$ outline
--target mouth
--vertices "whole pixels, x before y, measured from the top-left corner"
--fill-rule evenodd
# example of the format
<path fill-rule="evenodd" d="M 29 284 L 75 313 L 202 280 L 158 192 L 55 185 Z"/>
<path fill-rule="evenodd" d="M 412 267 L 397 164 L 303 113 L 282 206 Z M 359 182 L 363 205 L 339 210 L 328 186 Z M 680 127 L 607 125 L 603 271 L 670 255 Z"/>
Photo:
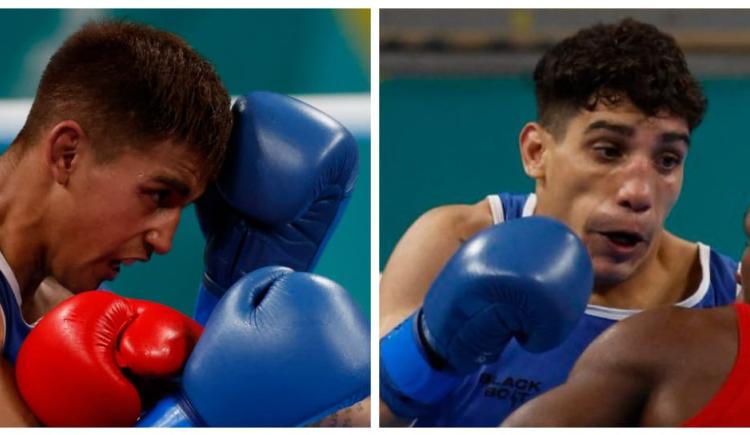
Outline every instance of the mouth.
<path fill-rule="evenodd" d="M 640 234 L 636 232 L 624 231 L 605 231 L 600 233 L 605 237 L 614 245 L 621 248 L 628 249 L 633 248 L 640 243 L 644 242 L 645 238 Z"/>
<path fill-rule="evenodd" d="M 108 264 L 108 268 L 104 278 L 106 280 L 110 280 L 110 281 L 116 278 L 120 271 L 121 263 L 119 260 L 111 260 Z"/>
<path fill-rule="evenodd" d="M 112 259 L 107 263 L 108 269 L 105 275 L 105 280 L 112 280 L 116 278 L 119 273 L 122 266 L 129 266 L 137 262 L 142 260 L 138 258 L 123 258 L 119 259 Z"/>

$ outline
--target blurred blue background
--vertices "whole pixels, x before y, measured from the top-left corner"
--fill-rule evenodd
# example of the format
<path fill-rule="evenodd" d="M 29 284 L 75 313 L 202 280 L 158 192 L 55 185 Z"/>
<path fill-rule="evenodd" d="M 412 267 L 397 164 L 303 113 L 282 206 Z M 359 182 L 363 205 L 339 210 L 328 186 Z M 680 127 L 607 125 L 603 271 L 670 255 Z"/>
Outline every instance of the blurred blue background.
<path fill-rule="evenodd" d="M 738 260 L 747 240 L 742 229 L 742 214 L 750 203 L 750 140 L 743 134 L 750 117 L 750 31 L 748 11 L 549 11 L 496 11 L 382 10 L 380 20 L 380 264 L 381 270 L 401 235 L 418 216 L 434 206 L 455 203 L 475 203 L 492 192 L 533 192 L 534 184 L 523 172 L 518 147 L 518 134 L 526 122 L 536 119 L 534 93 L 531 71 L 546 47 L 581 28 L 599 21 L 612 22 L 627 15 L 649 22 L 674 35 L 686 52 L 691 69 L 701 80 L 710 105 L 702 125 L 694 132 L 687 160 L 682 194 L 666 224 L 672 232 L 687 239 L 701 241 Z"/>
<path fill-rule="evenodd" d="M 116 18 L 145 23 L 177 34 L 215 65 L 230 94 L 237 95 L 260 89 L 289 94 L 327 94 L 350 93 L 370 94 L 370 18 L 368 10 L 1 10 L 0 25 L 3 42 L 0 46 L 0 55 L 4 60 L 0 75 L 0 98 L 32 98 L 42 71 L 51 55 L 67 36 L 91 19 Z M 203 242 L 192 205 L 185 210 L 174 241 L 172 252 L 144 264 L 140 263 L 124 269 L 110 287 L 119 293 L 160 301 L 190 314 L 202 272 Z M 349 290 L 363 309 L 369 314 L 370 193 L 370 134 L 359 134 L 360 158 L 360 173 L 357 186 L 347 211 L 321 259 L 316 271 L 337 281 Z"/>

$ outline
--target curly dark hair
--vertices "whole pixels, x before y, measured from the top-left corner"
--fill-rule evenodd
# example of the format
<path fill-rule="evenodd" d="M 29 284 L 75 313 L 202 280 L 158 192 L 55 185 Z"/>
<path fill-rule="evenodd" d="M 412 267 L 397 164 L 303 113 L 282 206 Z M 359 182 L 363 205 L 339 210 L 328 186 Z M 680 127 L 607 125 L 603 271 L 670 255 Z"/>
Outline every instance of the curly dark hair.
<path fill-rule="evenodd" d="M 708 103 L 698 82 L 690 73 L 683 53 L 671 36 L 660 31 L 652 25 L 627 18 L 616 24 L 599 24 L 581 30 L 557 44 L 546 52 L 535 67 L 534 76 L 538 115 L 540 123 L 556 135 L 564 133 L 567 121 L 581 109 L 592 110 L 600 102 L 614 107 L 626 97 L 646 115 L 651 116 L 663 111 L 685 119 L 691 131 L 700 124 Z"/>

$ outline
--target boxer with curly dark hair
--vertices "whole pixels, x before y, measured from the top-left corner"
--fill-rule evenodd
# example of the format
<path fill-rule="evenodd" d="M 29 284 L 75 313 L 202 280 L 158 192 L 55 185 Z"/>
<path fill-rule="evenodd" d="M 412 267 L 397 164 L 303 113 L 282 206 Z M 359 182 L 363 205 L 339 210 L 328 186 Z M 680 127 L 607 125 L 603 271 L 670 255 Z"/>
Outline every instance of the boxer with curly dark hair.
<path fill-rule="evenodd" d="M 381 359 L 381 424 L 412 422 L 417 426 L 496 426 L 522 404 L 563 383 L 586 346 L 610 326 L 642 310 L 675 304 L 687 308 L 727 305 L 736 300 L 735 261 L 702 244 L 680 238 L 665 229 L 666 220 L 680 193 L 692 134 L 706 111 L 706 100 L 674 39 L 650 25 L 627 19 L 615 24 L 598 24 L 582 30 L 546 51 L 534 71 L 538 118 L 521 129 L 518 146 L 525 173 L 535 181 L 534 194 L 496 193 L 473 205 L 448 205 L 429 211 L 413 224 L 393 251 L 381 278 Z M 584 314 L 561 345 L 541 353 L 533 353 L 524 347 L 535 307 L 521 296 L 498 303 L 495 296 L 463 295 L 462 306 L 495 314 L 495 305 L 503 305 L 502 315 L 479 316 L 471 325 L 454 325 L 472 314 L 445 307 L 430 319 L 431 324 L 451 323 L 451 330 L 462 330 L 463 358 L 484 363 L 469 374 L 451 367 L 450 360 L 432 345 L 448 340 L 417 321 L 412 329 L 393 328 L 416 312 L 429 317 L 424 301 L 444 265 L 465 241 L 487 227 L 531 215 L 549 216 L 565 223 L 582 240 L 593 262 L 594 285 Z M 501 277 L 483 275 L 493 268 L 478 264 L 466 266 L 475 279 L 497 280 Z M 519 258 L 525 265 L 518 270 L 531 271 L 539 258 Z M 500 348 L 487 351 L 487 342 L 508 343 Z M 578 289 L 564 289 L 572 302 Z M 451 286 L 460 288 L 459 277 L 451 277 Z M 403 330 L 414 331 L 410 339 L 404 339 Z M 560 262 L 560 274 L 572 265 Z M 560 324 L 555 333 L 568 328 Z M 406 353 L 406 348 L 424 351 Z"/>

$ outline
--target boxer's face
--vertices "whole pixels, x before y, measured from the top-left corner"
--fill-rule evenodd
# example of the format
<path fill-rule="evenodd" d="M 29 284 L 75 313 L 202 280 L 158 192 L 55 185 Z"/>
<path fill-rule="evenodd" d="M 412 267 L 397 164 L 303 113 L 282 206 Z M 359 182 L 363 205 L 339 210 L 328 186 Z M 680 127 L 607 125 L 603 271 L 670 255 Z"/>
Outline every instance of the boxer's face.
<path fill-rule="evenodd" d="M 206 186 L 201 174 L 199 160 L 183 147 L 164 142 L 147 152 L 126 151 L 112 161 L 105 163 L 95 162 L 92 153 L 81 155 L 66 187 L 57 189 L 54 205 L 55 209 L 53 228 L 57 230 L 49 249 L 47 262 L 52 274 L 62 284 L 74 292 L 97 288 L 102 281 L 114 279 L 122 265 L 129 265 L 136 261 L 147 261 L 152 253 L 163 254 L 170 250 L 172 241 L 183 207 L 200 195 Z"/>
<path fill-rule="evenodd" d="M 540 136 L 545 143 L 540 157 L 542 164 L 540 174 L 537 178 L 537 190 L 539 197 L 537 212 L 557 217 L 568 224 L 582 239 L 591 254 L 598 285 L 613 285 L 628 279 L 653 252 L 662 233 L 665 220 L 679 195 L 682 183 L 684 161 L 688 151 L 689 129 L 684 119 L 666 115 L 647 117 L 627 100 L 614 108 L 600 104 L 592 111 L 582 111 L 570 120 L 566 131 L 557 138 L 542 129 Z"/>

